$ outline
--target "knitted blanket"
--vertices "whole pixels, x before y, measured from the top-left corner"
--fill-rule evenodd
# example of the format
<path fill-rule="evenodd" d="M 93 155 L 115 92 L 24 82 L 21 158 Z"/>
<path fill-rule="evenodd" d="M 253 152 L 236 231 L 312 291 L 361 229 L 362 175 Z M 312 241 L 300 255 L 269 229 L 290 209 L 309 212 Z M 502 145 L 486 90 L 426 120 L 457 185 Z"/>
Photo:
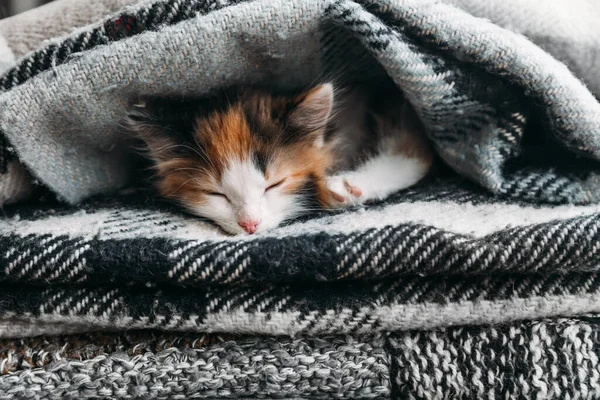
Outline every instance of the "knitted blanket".
<path fill-rule="evenodd" d="M 368 336 L 358 339 L 348 336 L 331 336 L 296 338 L 246 337 L 138 332 L 119 334 L 95 334 L 0 341 L 0 366 L 4 374 L 0 376 L 0 398 L 171 398 L 308 398 L 312 399 L 455 398 L 598 398 L 598 358 L 600 354 L 599 320 L 591 318 L 536 321 L 489 327 L 450 328 L 434 331 L 414 331 Z"/>
<path fill-rule="evenodd" d="M 550 34 L 541 45 L 569 66 L 520 35 L 479 17 L 509 1 L 493 1 L 472 11 L 469 1 L 405 0 L 271 1 L 146 0 L 48 42 L 14 62 L 0 77 L 0 124 L 5 150 L 0 152 L 0 199 L 16 202 L 7 190 L 33 178 L 56 195 L 5 207 L 0 224 L 0 339 L 0 398 L 189 398 L 193 397 L 366 398 L 596 397 L 600 396 L 599 332 L 596 315 L 600 315 L 599 241 L 600 237 L 600 135 L 600 105 L 581 79 L 593 90 L 595 77 L 573 48 L 557 43 Z M 209 222 L 194 218 L 155 198 L 132 177 L 126 141 L 118 127 L 127 101 L 138 94 L 202 94 L 234 84 L 268 82 L 290 88 L 332 74 L 347 82 L 389 78 L 404 91 L 423 121 L 440 157 L 451 170 L 377 204 L 332 213 L 316 213 L 257 236 L 225 236 Z M 584 22 L 596 15 L 580 6 Z M 529 34 L 517 20 L 511 30 Z"/>

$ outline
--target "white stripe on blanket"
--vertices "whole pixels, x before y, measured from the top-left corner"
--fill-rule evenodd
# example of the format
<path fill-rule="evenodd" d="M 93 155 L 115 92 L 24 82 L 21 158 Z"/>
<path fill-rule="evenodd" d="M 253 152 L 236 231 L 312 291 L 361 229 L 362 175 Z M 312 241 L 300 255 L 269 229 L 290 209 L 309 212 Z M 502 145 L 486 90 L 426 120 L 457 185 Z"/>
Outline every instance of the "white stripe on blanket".
<path fill-rule="evenodd" d="M 325 231 L 332 233 L 350 233 L 368 228 L 378 228 L 406 223 L 416 223 L 436 227 L 450 232 L 481 237 L 502 229 L 550 222 L 550 221 L 591 215 L 600 212 L 600 205 L 579 206 L 567 205 L 546 208 L 527 205 L 507 204 L 480 204 L 445 202 L 423 202 L 419 201 L 389 205 L 385 207 L 369 207 L 358 210 L 290 224 L 264 233 L 262 237 L 274 237 L 297 236 Z M 53 216 L 32 221 L 15 218 L 0 221 L 0 235 L 18 234 L 22 236 L 34 234 L 68 235 L 74 237 L 92 237 L 118 239 L 134 238 L 138 237 L 201 240 L 222 240 L 228 237 L 212 225 L 194 218 L 168 212 L 145 210 L 113 209 L 101 209 L 91 213 L 82 211 L 66 216 Z M 249 240 L 250 236 L 235 236 L 229 240 Z"/>

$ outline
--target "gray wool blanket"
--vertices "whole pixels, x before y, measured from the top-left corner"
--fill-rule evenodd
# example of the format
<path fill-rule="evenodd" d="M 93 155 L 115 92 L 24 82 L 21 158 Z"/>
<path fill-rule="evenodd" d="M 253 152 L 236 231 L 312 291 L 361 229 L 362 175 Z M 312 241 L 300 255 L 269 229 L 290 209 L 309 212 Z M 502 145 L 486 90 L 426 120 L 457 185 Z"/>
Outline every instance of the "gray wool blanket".
<path fill-rule="evenodd" d="M 587 203 L 600 199 L 599 179 L 595 164 L 586 161 L 600 158 L 600 140 L 596 134 L 600 125 L 600 104 L 582 82 L 565 65 L 523 37 L 440 1 L 262 1 L 187 1 L 143 2 L 126 11 L 130 20 L 108 20 L 45 47 L 25 58 L 1 80 L 5 91 L 0 96 L 0 129 L 18 156 L 35 177 L 68 202 L 75 203 L 91 195 L 114 190 L 132 181 L 119 123 L 131 98 L 140 94 L 201 95 L 226 86 L 259 82 L 288 87 L 307 84 L 322 76 L 335 76 L 344 81 L 372 80 L 388 75 L 405 93 L 418 112 L 442 159 L 458 172 L 495 193 L 528 200 L 558 203 Z M 161 10 L 163 20 L 145 11 L 154 9 Z M 522 136 L 526 127 L 538 135 Z M 581 70 L 583 63 L 572 62 Z M 576 44 L 579 35 L 571 35 Z"/>
<path fill-rule="evenodd" d="M 38 10 L 0 22 L 0 162 L 0 204 L 6 204 L 0 219 L 0 399 L 127 398 L 558 398 L 600 398 L 600 102 L 600 80 L 594 66 L 600 47 L 600 8 L 595 1 L 475 0 L 250 0 L 246 1 L 204 0 L 86 1 L 58 0 L 46 18 Z M 141 94 L 201 95 L 236 84 L 267 83 L 290 88 L 333 76 L 344 82 L 394 82 L 413 104 L 448 171 L 378 203 L 335 213 L 316 213 L 261 235 L 234 238 L 158 199 L 134 178 L 127 141 L 119 126 L 127 102 Z"/>

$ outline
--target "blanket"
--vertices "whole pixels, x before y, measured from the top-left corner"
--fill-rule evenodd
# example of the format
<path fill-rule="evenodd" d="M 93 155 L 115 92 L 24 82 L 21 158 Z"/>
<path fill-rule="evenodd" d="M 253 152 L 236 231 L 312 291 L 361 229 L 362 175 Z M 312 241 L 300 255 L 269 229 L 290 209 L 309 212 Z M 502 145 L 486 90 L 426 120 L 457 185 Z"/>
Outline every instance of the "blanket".
<path fill-rule="evenodd" d="M 0 398 L 244 398 L 339 398 L 344 399 L 421 398 L 595 398 L 598 394 L 597 362 L 600 355 L 600 326 L 597 317 L 516 323 L 494 327 L 449 328 L 431 331 L 400 332 L 390 335 L 373 335 L 358 339 L 348 336 L 325 336 L 314 338 L 235 337 L 214 335 L 168 334 L 157 332 L 99 333 L 60 337 L 45 337 L 0 341 L 0 366 L 6 375 L 0 375 Z M 53 382 L 45 386 L 40 382 Z"/>
<path fill-rule="evenodd" d="M 16 183 L 13 165 L 20 165 L 21 179 L 48 189 L 43 195 L 5 207 L 0 222 L 0 398 L 188 398 L 192 397 L 365 398 L 600 397 L 598 356 L 600 192 L 598 168 L 600 112 L 593 70 L 578 54 L 584 46 L 597 50 L 592 39 L 579 47 L 568 45 L 579 38 L 567 22 L 564 36 L 555 24 L 530 29 L 518 19 L 505 19 L 511 1 L 493 1 L 480 6 L 468 0 L 302 0 L 298 1 L 144 0 L 49 41 L 11 63 L 0 79 L 1 177 Z M 126 103 L 139 94 L 202 95 L 230 85 L 267 82 L 290 88 L 330 76 L 349 82 L 393 80 L 413 104 L 447 170 L 376 204 L 328 213 L 317 212 L 258 236 L 227 236 L 209 222 L 192 217 L 157 198 L 136 180 L 120 124 Z M 580 33 L 595 30 L 593 6 L 582 0 L 570 12 L 582 16 Z M 531 18 L 549 15 L 532 7 Z M 12 200 L 0 183 L 0 198 Z"/>
<path fill-rule="evenodd" d="M 334 76 L 343 81 L 371 80 L 389 76 L 404 92 L 417 111 L 442 159 L 458 172 L 494 192 L 506 196 L 555 203 L 587 203 L 599 198 L 597 165 L 593 162 L 600 154 L 597 132 L 600 122 L 600 106 L 591 92 L 560 62 L 524 38 L 437 0 L 383 1 L 235 1 L 168 1 L 141 2 L 113 19 L 109 19 L 28 55 L 2 78 L 0 85 L 6 91 L 0 95 L 0 130 L 32 174 L 66 201 L 75 203 L 91 195 L 115 190 L 131 181 L 131 169 L 120 124 L 129 101 L 136 95 L 201 95 L 226 86 L 261 82 L 284 87 L 303 86 L 322 76 Z M 523 138 L 525 127 L 533 134 Z"/>
<path fill-rule="evenodd" d="M 118 197 L 98 198 L 71 209 L 61 205 L 8 208 L 0 230 L 0 281 L 3 285 L 0 307 L 0 337 L 31 336 L 108 329 L 112 330 L 153 328 L 161 330 L 281 335 L 362 334 L 412 329 L 426 329 L 465 324 L 494 324 L 534 318 L 581 315 L 600 311 L 600 276 L 597 269 L 600 234 L 600 205 L 539 208 L 523 203 L 498 203 L 485 193 L 448 180 L 407 191 L 383 203 L 349 213 L 315 215 L 261 235 L 225 237 L 210 223 L 182 215 L 178 210 L 136 192 Z"/>
<path fill-rule="evenodd" d="M 11 18 L 0 20 L 0 74 L 13 67 L 17 59 L 39 48 L 43 42 L 68 34 L 77 29 L 87 25 L 104 16 L 115 12 L 124 5 L 134 2 L 136 0 L 98 0 L 93 2 L 93 8 L 86 2 L 75 0 L 60 0 L 43 6 Z M 16 202 L 28 197 L 32 193 L 34 180 L 30 174 L 15 157 L 11 154 L 10 147 L 4 136 L 0 134 L 0 206 Z"/>

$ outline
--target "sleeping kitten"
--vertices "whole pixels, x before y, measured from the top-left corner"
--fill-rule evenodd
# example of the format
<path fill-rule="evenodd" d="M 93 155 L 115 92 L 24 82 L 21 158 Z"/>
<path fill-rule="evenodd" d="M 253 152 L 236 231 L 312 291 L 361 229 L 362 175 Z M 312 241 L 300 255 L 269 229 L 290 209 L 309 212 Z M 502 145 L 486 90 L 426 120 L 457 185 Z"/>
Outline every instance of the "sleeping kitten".
<path fill-rule="evenodd" d="M 144 143 L 147 156 L 153 164 L 157 189 L 163 197 L 178 203 L 192 213 L 212 220 L 228 232 L 253 234 L 264 231 L 317 208 L 332 209 L 382 199 L 399 190 L 415 184 L 427 174 L 433 162 L 433 153 L 418 119 L 410 105 L 396 89 L 371 93 L 359 89 L 336 91 L 332 84 L 327 83 L 298 94 L 282 95 L 256 89 L 241 89 L 208 99 L 143 99 L 130 109 L 127 125 Z"/>

